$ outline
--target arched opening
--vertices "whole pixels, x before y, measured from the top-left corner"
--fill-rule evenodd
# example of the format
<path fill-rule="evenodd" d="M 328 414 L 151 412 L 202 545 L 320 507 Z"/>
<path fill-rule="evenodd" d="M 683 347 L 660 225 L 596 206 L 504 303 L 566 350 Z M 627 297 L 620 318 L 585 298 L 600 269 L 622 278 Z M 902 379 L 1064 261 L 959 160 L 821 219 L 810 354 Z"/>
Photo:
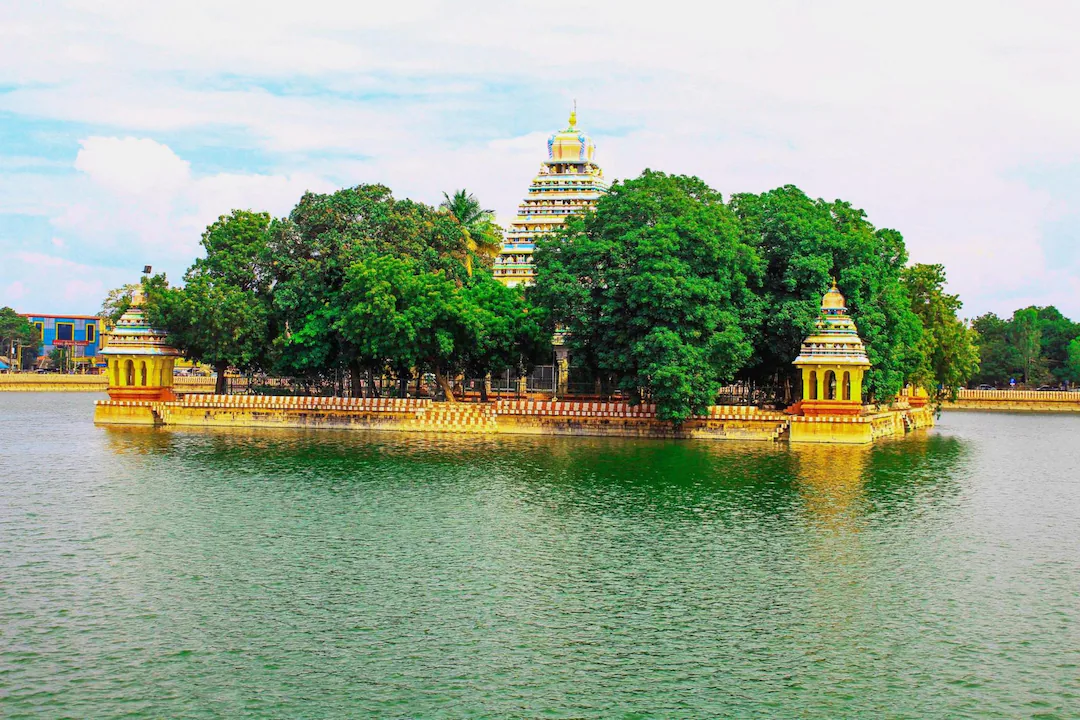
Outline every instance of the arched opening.
<path fill-rule="evenodd" d="M 135 386 L 135 370 L 134 363 L 131 359 L 125 360 L 125 386 Z"/>
<path fill-rule="evenodd" d="M 851 401 L 851 381 L 850 372 L 845 371 L 843 375 L 842 394 L 842 399 L 846 401 Z"/>
<path fill-rule="evenodd" d="M 158 375 L 159 379 L 158 383 L 160 387 L 166 387 L 165 378 L 165 368 L 164 364 L 160 367 Z"/>
<path fill-rule="evenodd" d="M 141 386 L 146 387 L 147 385 L 147 367 L 145 361 L 140 361 L 140 381 Z"/>
<path fill-rule="evenodd" d="M 836 397 L 837 383 L 835 374 L 831 369 L 825 373 L 825 391 L 826 399 L 835 401 Z"/>
<path fill-rule="evenodd" d="M 810 386 L 809 391 L 809 399 L 814 400 L 818 400 L 818 380 L 816 371 L 811 371 L 809 377 Z"/>
<path fill-rule="evenodd" d="M 113 387 L 120 387 L 120 363 L 119 359 L 114 359 L 111 361 L 112 379 L 112 383 Z"/>

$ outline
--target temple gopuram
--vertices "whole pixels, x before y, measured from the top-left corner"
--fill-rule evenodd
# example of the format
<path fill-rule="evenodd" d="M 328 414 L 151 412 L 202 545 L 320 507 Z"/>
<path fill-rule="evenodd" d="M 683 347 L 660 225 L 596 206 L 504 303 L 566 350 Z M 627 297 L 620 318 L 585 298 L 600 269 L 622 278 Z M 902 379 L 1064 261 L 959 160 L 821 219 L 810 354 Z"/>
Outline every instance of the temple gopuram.
<path fill-rule="evenodd" d="M 554 232 L 570 215 L 579 214 L 591 208 L 608 189 L 608 185 L 599 166 L 594 162 L 595 144 L 587 134 L 577 129 L 576 109 L 570 116 L 567 128 L 550 136 L 548 143 L 548 158 L 532 181 L 525 199 L 519 207 L 517 216 L 508 228 L 500 255 L 495 259 L 494 277 L 506 285 L 531 284 L 534 279 L 532 260 L 536 238 Z"/>

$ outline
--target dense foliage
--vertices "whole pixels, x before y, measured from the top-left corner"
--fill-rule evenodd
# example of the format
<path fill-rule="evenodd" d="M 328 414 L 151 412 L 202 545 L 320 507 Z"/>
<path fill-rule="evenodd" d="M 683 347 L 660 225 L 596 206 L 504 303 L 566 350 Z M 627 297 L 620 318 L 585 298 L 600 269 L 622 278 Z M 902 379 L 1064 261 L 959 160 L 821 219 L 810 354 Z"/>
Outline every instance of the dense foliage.
<path fill-rule="evenodd" d="M 864 387 L 870 399 L 888 400 L 897 394 L 923 361 L 919 349 L 921 329 L 901 280 L 907 256 L 902 237 L 897 231 L 873 228 L 863 212 L 842 201 L 812 200 L 795 186 L 785 186 L 759 195 L 740 194 L 733 197 L 730 204 L 741 223 L 747 242 L 757 250 L 765 264 L 762 282 L 756 288 L 762 303 L 761 323 L 755 334 L 754 356 L 744 371 L 746 377 L 758 381 L 789 382 L 794 375 L 790 363 L 797 356 L 801 342 L 809 334 L 820 311 L 821 297 L 835 278 L 866 345 L 872 367 L 867 373 Z"/>
<path fill-rule="evenodd" d="M 1080 383 L 1080 324 L 1065 317 L 1053 306 L 1041 307 L 1033 306 L 1015 311 L 1010 319 L 1004 319 L 991 312 L 975 319 L 972 323 L 980 338 L 981 368 L 974 382 L 1004 387 L 1012 380 L 1032 387 L 1043 384 Z"/>
<path fill-rule="evenodd" d="M 722 384 L 730 381 L 752 354 L 751 332 L 757 319 L 757 301 L 748 287 L 759 272 L 758 257 L 742 238 L 736 218 L 717 193 L 696 178 L 647 171 L 639 178 L 615 184 L 590 215 L 570 219 L 560 233 L 536 244 L 536 283 L 529 297 L 550 311 L 552 321 L 568 329 L 571 353 L 601 374 L 614 376 L 622 390 L 635 397 L 644 388 L 656 404 L 658 417 L 679 423 L 713 403 Z"/>
<path fill-rule="evenodd" d="M 27 319 L 9 307 L 1 307 L 0 312 L 0 355 L 9 356 L 13 367 L 17 361 L 20 348 L 31 349 L 30 355 L 35 355 L 41 342 L 41 338 L 36 326 Z"/>
<path fill-rule="evenodd" d="M 327 194 L 306 193 L 287 218 L 272 222 L 268 215 L 238 210 L 209 226 L 201 241 L 206 252 L 186 273 L 182 288 L 157 287 L 150 294 L 152 319 L 168 329 L 171 341 L 190 358 L 217 366 L 220 392 L 226 366 L 290 376 L 314 377 L 336 370 L 349 370 L 354 394 L 374 387 L 373 379 L 389 372 L 404 382 L 416 372 L 433 372 L 450 401 L 453 397 L 449 379 L 467 369 L 482 374 L 511 365 L 528 366 L 545 344 L 539 315 L 529 316 L 521 293 L 496 283 L 463 222 L 452 213 L 407 200 L 395 200 L 385 186 L 366 185 Z M 470 217 L 482 229 L 486 220 Z"/>
<path fill-rule="evenodd" d="M 962 304 L 957 295 L 945 293 L 946 276 L 943 265 L 917 264 L 904 269 L 902 278 L 911 301 L 912 310 L 918 317 L 923 327 L 920 345 L 921 363 L 909 379 L 930 391 L 933 400 L 938 403 L 946 398 L 955 399 L 957 389 L 966 383 L 979 369 L 978 334 L 957 316 Z"/>
<path fill-rule="evenodd" d="M 959 299 L 946 293 L 943 267 L 918 265 L 908 268 L 903 237 L 893 230 L 875 228 L 861 211 L 842 201 L 813 200 L 791 185 L 760 194 L 737 194 L 728 203 L 698 178 L 645 171 L 640 177 L 616 183 L 591 213 L 570 217 L 557 234 L 538 240 L 535 256 L 536 284 L 526 293 L 500 285 L 491 275 L 491 259 L 502 237 L 489 212 L 466 190 L 445 194 L 440 208 L 395 198 L 384 185 L 363 185 L 327 194 L 306 193 L 286 219 L 239 210 L 212 223 L 201 240 L 206 253 L 185 274 L 183 287 L 168 288 L 161 276 L 148 283 L 152 320 L 162 324 L 187 357 L 225 367 L 296 377 L 325 377 L 334 370 L 347 370 L 356 394 L 374 387 L 374 378 L 394 375 L 405 393 L 409 380 L 431 372 L 449 401 L 453 399 L 452 379 L 463 374 L 476 378 L 514 366 L 522 370 L 549 354 L 552 332 L 565 330 L 575 372 L 632 398 L 656 403 L 659 417 L 679 424 L 714 403 L 723 386 L 735 380 L 786 388 L 785 401 L 793 401 L 796 373 L 791 363 L 819 314 L 822 295 L 836 279 L 874 364 L 864 382 L 868 400 L 889 401 L 908 381 L 945 389 L 965 382 L 976 368 L 976 336 L 958 317 Z M 1047 346 L 1080 364 L 1080 341 L 1071 351 L 1065 328 L 1048 316 L 1041 321 L 1035 357 Z M 123 288 L 108 301 L 112 315 L 124 308 L 128 295 Z M 1057 364 L 1068 373 L 1068 358 Z"/>

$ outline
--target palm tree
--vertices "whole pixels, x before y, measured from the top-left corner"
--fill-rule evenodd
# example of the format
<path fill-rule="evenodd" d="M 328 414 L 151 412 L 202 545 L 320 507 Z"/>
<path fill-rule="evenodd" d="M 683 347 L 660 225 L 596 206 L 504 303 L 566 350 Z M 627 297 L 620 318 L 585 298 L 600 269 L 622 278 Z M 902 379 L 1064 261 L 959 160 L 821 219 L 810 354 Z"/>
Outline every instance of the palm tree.
<path fill-rule="evenodd" d="M 462 226 L 465 243 L 463 258 L 467 273 L 472 276 L 472 255 L 476 254 L 482 258 L 489 261 L 500 253 L 502 246 L 502 231 L 494 221 L 494 211 L 483 209 L 477 198 L 466 190 L 457 190 L 452 196 L 444 192 L 444 200 L 439 207 L 454 217 Z"/>

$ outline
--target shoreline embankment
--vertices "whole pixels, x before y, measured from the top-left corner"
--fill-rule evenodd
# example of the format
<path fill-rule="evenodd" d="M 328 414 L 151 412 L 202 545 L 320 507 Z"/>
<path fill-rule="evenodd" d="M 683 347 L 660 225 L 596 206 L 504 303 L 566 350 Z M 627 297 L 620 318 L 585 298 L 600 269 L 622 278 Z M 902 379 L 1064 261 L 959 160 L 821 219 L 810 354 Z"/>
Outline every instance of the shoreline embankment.
<path fill-rule="evenodd" d="M 106 392 L 108 388 L 108 377 L 103 374 L 24 373 L 0 373 L 0 392 Z M 174 387 L 178 393 L 212 393 L 215 388 L 215 379 L 211 377 L 174 377 Z"/>
<path fill-rule="evenodd" d="M 942 410 L 953 411 L 1027 412 L 1080 413 L 1080 392 L 1009 390 L 972 390 L 962 389 L 955 401 L 947 401 L 942 404 Z"/>
<path fill-rule="evenodd" d="M 424 399 L 187 395 L 175 401 L 96 401 L 94 421 L 101 424 L 177 427 L 321 428 L 483 434 L 608 436 L 633 438 L 739 440 L 866 444 L 883 437 L 900 436 L 912 430 L 933 425 L 933 412 L 928 408 L 897 408 L 854 417 L 802 417 L 745 406 L 713 406 L 706 415 L 695 417 L 677 427 L 656 418 L 655 406 L 599 402 L 554 402 L 505 400 L 486 403 L 439 403 Z"/>

